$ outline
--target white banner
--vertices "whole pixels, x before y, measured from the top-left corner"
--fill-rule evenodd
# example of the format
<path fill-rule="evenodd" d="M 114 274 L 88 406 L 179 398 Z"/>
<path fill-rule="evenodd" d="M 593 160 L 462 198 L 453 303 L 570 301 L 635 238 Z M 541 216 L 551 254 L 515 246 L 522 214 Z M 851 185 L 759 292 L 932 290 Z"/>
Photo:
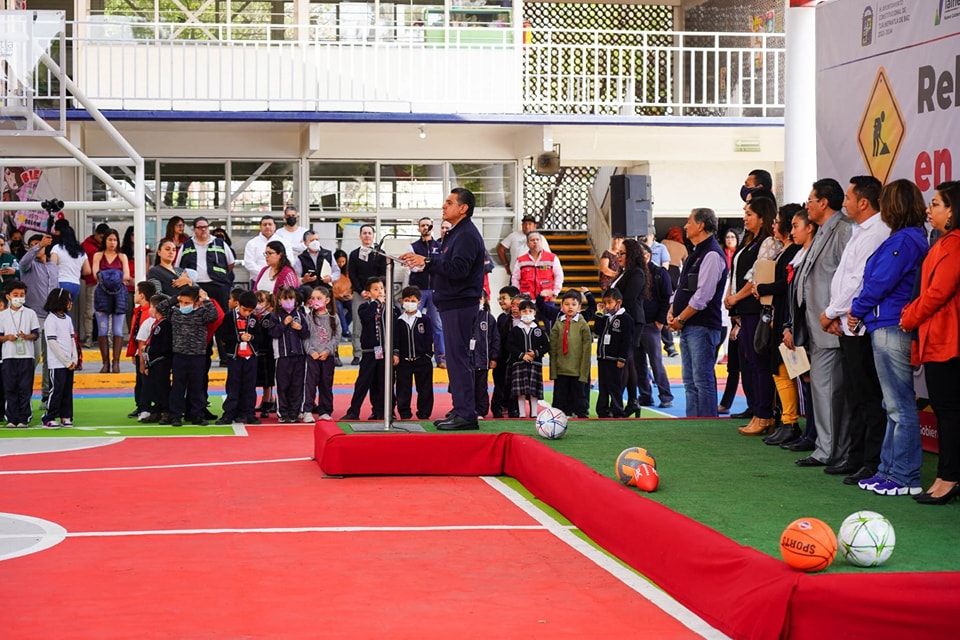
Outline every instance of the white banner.
<path fill-rule="evenodd" d="M 953 179 L 960 171 L 953 168 L 953 156 L 960 158 L 960 44 L 960 0 L 836 0 L 816 7 L 817 79 L 817 143 L 818 177 L 834 177 L 843 185 L 854 175 L 870 174 L 885 182 L 904 177 L 914 181 L 928 197 L 937 183 Z"/>

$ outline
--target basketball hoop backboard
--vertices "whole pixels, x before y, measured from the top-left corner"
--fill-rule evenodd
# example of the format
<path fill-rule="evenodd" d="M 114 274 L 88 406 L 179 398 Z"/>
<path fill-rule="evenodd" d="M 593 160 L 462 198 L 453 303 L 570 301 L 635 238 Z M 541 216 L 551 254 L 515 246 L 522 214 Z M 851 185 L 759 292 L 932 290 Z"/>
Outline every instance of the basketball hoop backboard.
<path fill-rule="evenodd" d="M 0 136 L 63 136 L 66 132 L 66 96 L 65 83 L 41 62 L 41 57 L 47 53 L 62 69 L 65 52 L 64 37 L 65 16 L 63 11 L 0 11 Z M 49 126 L 42 126 L 41 112 L 59 111 L 58 121 L 45 120 Z"/>

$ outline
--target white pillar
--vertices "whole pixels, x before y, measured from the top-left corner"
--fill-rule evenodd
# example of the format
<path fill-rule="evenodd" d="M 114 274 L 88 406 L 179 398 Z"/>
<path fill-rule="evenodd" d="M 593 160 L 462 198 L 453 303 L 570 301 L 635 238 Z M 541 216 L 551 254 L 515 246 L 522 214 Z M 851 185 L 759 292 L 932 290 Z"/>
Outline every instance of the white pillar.
<path fill-rule="evenodd" d="M 812 183 L 820 177 L 817 173 L 816 134 L 816 69 L 815 10 L 812 5 L 791 8 L 791 0 L 786 0 L 786 49 L 784 135 L 784 159 L 783 202 L 804 202 L 809 194 Z M 842 182 L 843 178 L 833 176 Z"/>

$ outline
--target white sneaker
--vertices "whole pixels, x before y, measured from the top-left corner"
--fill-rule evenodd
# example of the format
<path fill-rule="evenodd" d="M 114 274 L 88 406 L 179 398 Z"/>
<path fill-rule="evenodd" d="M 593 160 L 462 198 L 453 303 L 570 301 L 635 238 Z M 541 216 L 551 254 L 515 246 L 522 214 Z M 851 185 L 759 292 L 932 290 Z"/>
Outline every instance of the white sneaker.
<path fill-rule="evenodd" d="M 138 422 L 144 422 L 151 417 L 151 413 L 147 411 L 144 411 L 139 414 L 138 419 L 137 417 Z"/>
<path fill-rule="evenodd" d="M 320 420 L 332 420 L 332 418 L 329 414 L 323 413 L 325 414 L 321 414 L 318 418 Z"/>
<path fill-rule="evenodd" d="M 68 418 L 63 418 L 61 421 L 61 426 L 64 427 L 72 427 L 73 425 L 72 419 Z"/>
<path fill-rule="evenodd" d="M 315 418 L 311 412 L 306 412 L 300 415 L 300 421 L 304 423 L 312 423 L 316 422 Z"/>

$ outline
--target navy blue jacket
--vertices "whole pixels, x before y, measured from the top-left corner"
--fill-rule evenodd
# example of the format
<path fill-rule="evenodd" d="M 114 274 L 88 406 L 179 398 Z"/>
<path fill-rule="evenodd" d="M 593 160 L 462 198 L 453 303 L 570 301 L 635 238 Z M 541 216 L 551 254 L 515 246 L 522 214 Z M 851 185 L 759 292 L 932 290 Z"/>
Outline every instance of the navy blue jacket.
<path fill-rule="evenodd" d="M 428 361 L 433 355 L 434 347 L 432 337 L 432 324 L 429 317 L 420 315 L 411 326 L 401 317 L 394 319 L 393 354 L 399 357 L 401 362 L 410 361 L 425 357 Z"/>
<path fill-rule="evenodd" d="M 274 341 L 274 358 L 306 355 L 305 341 L 309 339 L 310 332 L 309 321 L 302 307 L 297 306 L 291 314 L 278 305 L 277 309 L 270 317 L 269 331 Z M 298 322 L 301 326 L 300 330 L 292 329 L 292 323 L 285 326 L 284 321 L 287 316 L 293 316 L 293 321 Z"/>
<path fill-rule="evenodd" d="M 427 269 L 434 292 L 434 301 L 440 311 L 477 306 L 483 292 L 485 247 L 479 231 L 470 217 L 465 217 L 445 234 L 438 254 L 433 257 Z"/>
<path fill-rule="evenodd" d="M 499 365 L 501 346 L 500 332 L 498 324 L 490 312 L 481 310 L 474 325 L 473 337 L 474 345 L 471 355 L 474 368 L 478 370 L 484 370 L 489 369 L 489 361 L 496 361 Z"/>
<path fill-rule="evenodd" d="M 670 298 L 672 294 L 672 285 L 668 271 L 657 265 L 651 263 L 648 265 L 651 276 L 650 290 L 649 295 L 644 297 L 643 304 L 645 319 L 649 322 L 659 322 L 666 325 L 666 319 L 670 304 Z"/>
<path fill-rule="evenodd" d="M 223 320 L 216 333 L 218 342 L 218 347 L 225 356 L 235 357 L 240 341 L 240 334 L 245 332 L 251 334 L 252 338 L 249 343 L 252 355 L 257 356 L 260 342 L 260 328 L 258 319 L 254 313 L 246 318 L 246 329 L 238 329 L 238 313 L 237 308 L 226 312 Z"/>
<path fill-rule="evenodd" d="M 598 360 L 626 361 L 628 354 L 633 348 L 634 322 L 628 313 L 624 312 L 614 316 L 608 316 L 604 314 L 595 315 L 593 330 L 598 336 L 597 355 Z"/>
<path fill-rule="evenodd" d="M 151 330 L 151 335 L 145 349 L 147 365 L 171 358 L 173 354 L 173 338 L 171 321 L 167 318 L 163 316 L 159 321 L 155 322 Z"/>
<path fill-rule="evenodd" d="M 542 357 L 550 352 L 549 339 L 547 332 L 539 324 L 534 324 L 532 329 L 528 333 L 519 326 L 513 327 L 508 333 L 505 350 L 507 359 L 511 362 L 520 362 L 527 351 L 534 351 L 534 357 L 533 364 L 542 364 Z"/>

